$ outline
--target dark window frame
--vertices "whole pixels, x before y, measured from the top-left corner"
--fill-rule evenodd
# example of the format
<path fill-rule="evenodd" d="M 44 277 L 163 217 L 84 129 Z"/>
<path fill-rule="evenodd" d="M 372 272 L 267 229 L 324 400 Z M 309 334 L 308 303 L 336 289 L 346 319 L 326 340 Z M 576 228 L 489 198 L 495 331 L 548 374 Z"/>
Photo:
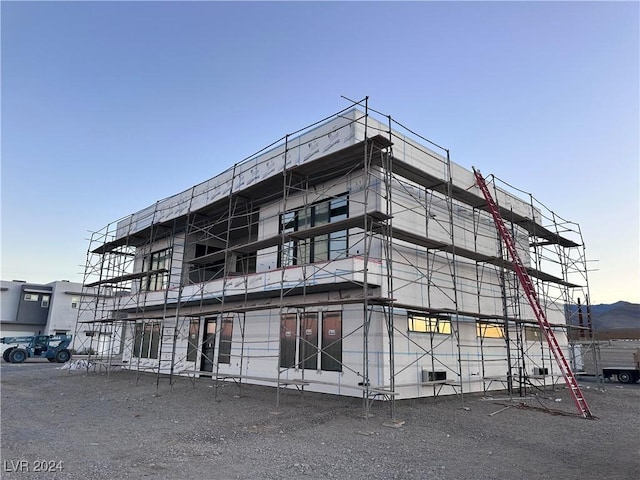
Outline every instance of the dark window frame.
<path fill-rule="evenodd" d="M 279 367 L 286 370 L 291 368 L 324 371 L 343 372 L 343 312 L 331 310 L 326 312 L 282 313 L 280 320 L 280 356 Z M 310 326 L 315 330 L 310 340 L 304 338 L 303 329 Z"/>
<path fill-rule="evenodd" d="M 160 347 L 161 327 L 160 322 L 152 321 L 137 322 L 134 332 L 134 342 L 132 356 L 141 359 L 158 359 Z"/>
<path fill-rule="evenodd" d="M 335 260 L 348 256 L 349 243 L 347 229 L 300 240 L 289 241 L 278 247 L 277 268 Z M 319 201 L 305 207 L 280 214 L 279 219 L 279 233 L 289 233 L 339 221 L 348 218 L 349 210 L 349 195 L 346 193 Z M 321 250 L 319 247 L 324 244 L 325 248 Z"/>
<path fill-rule="evenodd" d="M 140 281 L 140 288 L 144 291 L 162 291 L 169 288 L 170 267 L 174 250 L 170 247 L 165 249 L 159 250 L 146 255 L 143 259 L 143 272 L 165 269 L 168 271 L 145 275 Z"/>
<path fill-rule="evenodd" d="M 189 323 L 189 329 L 187 351 L 186 361 L 192 362 L 196 363 L 198 356 L 199 345 L 200 331 L 200 318 L 192 318 Z"/>
<path fill-rule="evenodd" d="M 218 344 L 218 364 L 231 364 L 231 355 L 233 335 L 234 316 L 223 316 L 221 319 Z"/>

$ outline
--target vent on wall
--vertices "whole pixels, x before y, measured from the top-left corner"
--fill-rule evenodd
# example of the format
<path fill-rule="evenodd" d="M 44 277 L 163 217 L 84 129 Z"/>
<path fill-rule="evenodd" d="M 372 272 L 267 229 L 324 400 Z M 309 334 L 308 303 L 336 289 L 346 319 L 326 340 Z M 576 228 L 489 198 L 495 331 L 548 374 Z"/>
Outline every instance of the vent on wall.
<path fill-rule="evenodd" d="M 429 382 L 442 381 L 446 380 L 446 371 L 432 371 L 422 369 L 422 382 L 424 383 Z"/>
<path fill-rule="evenodd" d="M 536 375 L 548 375 L 548 368 L 535 367 L 533 370 L 533 374 Z"/>

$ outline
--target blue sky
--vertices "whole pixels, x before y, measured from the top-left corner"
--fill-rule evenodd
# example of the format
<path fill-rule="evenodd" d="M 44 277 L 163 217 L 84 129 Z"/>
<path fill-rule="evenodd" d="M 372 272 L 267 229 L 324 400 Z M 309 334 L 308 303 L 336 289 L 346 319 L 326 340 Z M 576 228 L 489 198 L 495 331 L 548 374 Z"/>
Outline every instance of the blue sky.
<path fill-rule="evenodd" d="M 2 211 L 1 278 L 43 282 L 61 279 L 81 281 L 89 232 L 213 176 L 280 137 L 348 106 L 341 95 L 358 100 L 368 95 L 371 105 L 450 150 L 454 161 L 466 167 L 477 166 L 534 195 L 559 214 L 581 225 L 593 269 L 589 276 L 593 304 L 625 300 L 640 303 L 639 121 L 640 5 L 636 2 L 522 2 L 410 3 L 24 2 L 1 2 L 2 51 Z"/>

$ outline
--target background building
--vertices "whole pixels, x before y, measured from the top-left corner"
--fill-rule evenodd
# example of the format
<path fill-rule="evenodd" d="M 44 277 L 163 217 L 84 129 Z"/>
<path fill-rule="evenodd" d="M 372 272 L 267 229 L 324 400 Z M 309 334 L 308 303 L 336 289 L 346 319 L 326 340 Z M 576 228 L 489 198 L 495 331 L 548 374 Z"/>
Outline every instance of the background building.
<path fill-rule="evenodd" d="M 109 225 L 91 237 L 84 287 L 114 302 L 81 302 L 81 310 L 92 316 L 95 331 L 123 326 L 122 356 L 130 368 L 173 375 L 183 373 L 279 386 L 295 385 L 316 391 L 357 396 L 404 398 L 505 388 L 523 393 L 528 388 L 555 382 L 560 375 L 509 261 L 472 172 L 450 161 L 449 152 L 408 130 L 388 116 L 375 116 L 365 103 L 364 108 L 349 108 L 292 136 L 284 136 L 276 147 L 255 155 L 211 179 Z M 566 306 L 588 301 L 586 263 L 580 228 L 538 203 L 533 196 L 515 191 L 492 176 L 490 186 L 561 346 L 567 348 L 566 325 L 576 310 Z"/>
<path fill-rule="evenodd" d="M 86 338 L 96 336 L 92 346 L 93 352 L 107 354 L 111 348 L 112 353 L 120 350 L 120 345 L 111 345 L 111 332 L 104 328 L 100 331 L 94 330 L 94 315 L 86 310 L 81 316 L 81 297 L 86 305 L 90 305 L 96 294 L 94 289 L 83 288 L 83 284 L 71 282 L 64 280 L 41 284 L 28 283 L 24 281 L 2 281 L 0 283 L 0 317 L 1 337 L 67 334 L 75 335 L 70 347 L 77 353 L 87 353 Z M 89 321 L 84 328 L 77 328 L 85 321 Z M 10 345 L 0 345 L 3 352 Z"/>
<path fill-rule="evenodd" d="M 2 336 L 73 334 L 76 326 L 78 308 L 82 291 L 82 284 L 65 281 L 56 281 L 45 284 L 35 284 L 22 281 L 4 281 L 0 282 L 0 324 L 2 328 Z"/>

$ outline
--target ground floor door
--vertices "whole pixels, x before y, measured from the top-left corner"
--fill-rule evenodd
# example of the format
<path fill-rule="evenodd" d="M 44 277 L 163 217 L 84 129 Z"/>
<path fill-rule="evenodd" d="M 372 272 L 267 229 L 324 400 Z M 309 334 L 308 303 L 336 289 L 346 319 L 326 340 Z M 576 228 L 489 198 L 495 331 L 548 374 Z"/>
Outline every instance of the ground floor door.
<path fill-rule="evenodd" d="M 200 370 L 203 371 L 212 372 L 214 364 L 215 345 L 217 324 L 216 317 L 205 318 L 203 334 L 201 362 Z"/>

